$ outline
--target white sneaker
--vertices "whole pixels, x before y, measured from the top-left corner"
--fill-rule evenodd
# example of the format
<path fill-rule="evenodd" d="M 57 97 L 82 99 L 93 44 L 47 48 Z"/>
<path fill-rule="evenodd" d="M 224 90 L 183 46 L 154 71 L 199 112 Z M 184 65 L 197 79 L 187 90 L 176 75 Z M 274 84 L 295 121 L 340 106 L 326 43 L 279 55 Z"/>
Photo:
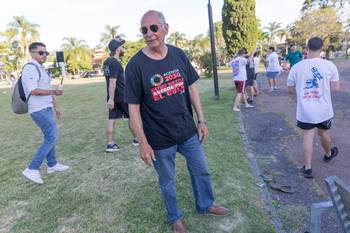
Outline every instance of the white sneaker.
<path fill-rule="evenodd" d="M 55 166 L 51 167 L 47 167 L 47 173 L 50 174 L 56 172 L 61 172 L 66 170 L 69 169 L 69 166 L 64 165 L 57 163 Z"/>
<path fill-rule="evenodd" d="M 39 172 L 39 170 L 32 170 L 28 168 L 26 168 L 22 173 L 24 176 L 35 183 L 39 184 L 43 184 L 44 183 Z"/>

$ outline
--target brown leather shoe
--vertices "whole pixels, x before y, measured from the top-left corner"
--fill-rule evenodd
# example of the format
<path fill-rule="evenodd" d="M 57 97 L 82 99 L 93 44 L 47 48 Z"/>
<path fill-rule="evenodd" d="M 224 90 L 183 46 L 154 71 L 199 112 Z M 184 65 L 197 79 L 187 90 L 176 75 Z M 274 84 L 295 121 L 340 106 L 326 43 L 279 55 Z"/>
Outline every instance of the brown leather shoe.
<path fill-rule="evenodd" d="M 173 225 L 172 223 L 172 228 L 174 232 L 175 233 L 188 233 L 188 232 L 186 228 L 185 224 L 183 220 L 177 220 Z"/>
<path fill-rule="evenodd" d="M 208 213 L 208 215 L 219 216 L 227 216 L 229 213 L 229 209 L 225 208 L 225 207 L 214 204 L 208 209 L 207 215 Z"/>

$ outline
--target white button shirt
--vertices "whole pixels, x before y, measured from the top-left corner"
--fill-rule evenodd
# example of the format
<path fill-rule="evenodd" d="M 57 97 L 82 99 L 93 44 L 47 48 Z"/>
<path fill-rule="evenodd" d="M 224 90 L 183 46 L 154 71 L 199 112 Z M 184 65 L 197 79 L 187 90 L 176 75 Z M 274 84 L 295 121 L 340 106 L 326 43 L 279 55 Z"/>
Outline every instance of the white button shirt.
<path fill-rule="evenodd" d="M 22 82 L 24 90 L 26 97 L 28 97 L 29 93 L 36 89 L 51 90 L 51 79 L 46 70 L 44 66 L 40 64 L 35 60 L 31 60 L 31 63 L 37 64 L 41 74 L 41 78 L 39 75 L 37 70 L 35 66 L 30 64 L 24 67 L 22 73 Z M 52 100 L 53 102 L 52 95 L 42 96 L 31 95 L 28 102 L 28 113 L 36 112 L 48 107 L 52 107 L 53 105 Z"/>

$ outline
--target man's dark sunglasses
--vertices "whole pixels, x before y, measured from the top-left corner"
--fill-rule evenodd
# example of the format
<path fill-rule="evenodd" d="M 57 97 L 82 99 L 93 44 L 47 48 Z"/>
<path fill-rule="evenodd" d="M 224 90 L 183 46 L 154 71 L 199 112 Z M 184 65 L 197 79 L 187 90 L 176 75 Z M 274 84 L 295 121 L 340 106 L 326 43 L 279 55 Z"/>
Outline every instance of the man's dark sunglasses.
<path fill-rule="evenodd" d="M 49 52 L 45 51 L 31 51 L 37 53 L 41 56 L 43 56 L 45 54 L 47 57 L 49 54 Z"/>
<path fill-rule="evenodd" d="M 155 24 L 153 24 L 149 26 L 149 28 L 152 32 L 156 33 L 159 29 L 159 26 Z M 143 26 L 140 28 L 140 32 L 144 35 L 147 34 L 148 30 L 149 29 L 145 26 Z"/>

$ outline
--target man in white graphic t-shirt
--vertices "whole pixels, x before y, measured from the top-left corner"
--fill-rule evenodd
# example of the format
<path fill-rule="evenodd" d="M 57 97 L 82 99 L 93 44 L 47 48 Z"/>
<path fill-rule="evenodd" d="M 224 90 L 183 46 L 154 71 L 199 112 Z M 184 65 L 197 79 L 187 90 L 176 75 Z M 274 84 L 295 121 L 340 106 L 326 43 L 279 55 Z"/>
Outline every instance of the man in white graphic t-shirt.
<path fill-rule="evenodd" d="M 323 159 L 324 162 L 328 162 L 338 154 L 338 147 L 331 147 L 331 139 L 328 131 L 331 126 L 331 121 L 334 115 L 331 99 L 331 91 L 339 91 L 339 77 L 337 68 L 332 62 L 320 58 L 320 53 L 323 46 L 323 40 L 317 36 L 308 40 L 308 59 L 303 60 L 293 66 L 290 72 L 287 82 L 289 93 L 296 93 L 297 97 L 297 110 L 296 114 L 297 122 L 297 126 L 304 130 L 303 142 L 304 162 L 303 173 L 305 178 L 313 178 L 311 166 L 314 136 L 317 128 L 320 138 L 322 146 L 325 152 Z"/>
<path fill-rule="evenodd" d="M 238 54 L 230 63 L 233 73 L 233 79 L 236 89 L 237 94 L 236 95 L 233 105 L 233 111 L 238 112 L 240 111 L 240 107 L 241 99 L 243 98 L 245 104 L 245 108 L 249 108 L 254 107 L 248 103 L 247 100 L 245 93 L 245 83 L 247 79 L 246 65 L 250 62 L 252 62 L 252 54 L 248 59 L 244 57 L 246 54 L 246 49 L 241 48 L 243 49 L 239 49 Z M 253 54 L 256 51 L 254 50 Z"/>

